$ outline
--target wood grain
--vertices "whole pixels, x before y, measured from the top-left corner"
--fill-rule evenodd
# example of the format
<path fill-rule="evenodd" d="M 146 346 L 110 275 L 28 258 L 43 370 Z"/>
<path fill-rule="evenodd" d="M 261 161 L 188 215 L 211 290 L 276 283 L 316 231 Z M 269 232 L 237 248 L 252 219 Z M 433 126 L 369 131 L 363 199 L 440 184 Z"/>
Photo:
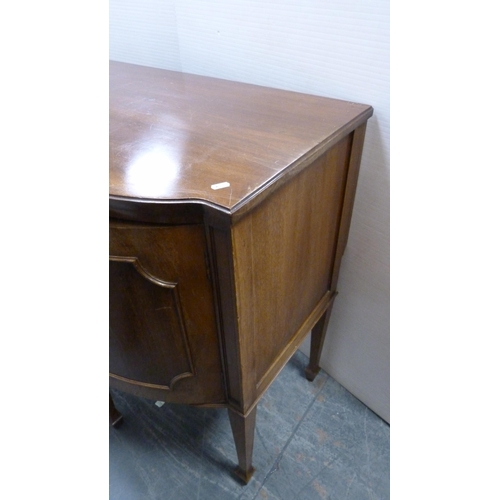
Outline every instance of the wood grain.
<path fill-rule="evenodd" d="M 331 290 L 331 282 L 347 168 L 352 137 L 348 136 L 328 152 L 314 162 L 308 170 L 299 174 L 234 226 L 233 237 L 240 335 L 254 366 L 257 385 L 317 305 Z"/>
<path fill-rule="evenodd" d="M 227 406 L 238 456 L 237 476 L 247 483 L 253 473 L 252 454 L 257 402 L 312 328 L 311 360 L 305 376 L 312 380 L 318 371 L 323 342 L 334 298 L 341 261 L 348 235 L 367 119 L 374 112 L 370 106 L 187 74 L 112 62 L 110 71 L 110 382 L 113 387 L 152 399 L 206 406 Z M 110 400 L 110 412 L 118 418 Z"/>
<path fill-rule="evenodd" d="M 203 225 L 170 226 L 141 225 L 112 220 L 110 228 L 110 375 L 113 386 L 130 390 L 159 400 L 200 404 L 221 402 L 225 401 L 212 291 L 206 269 L 206 242 Z M 140 273 L 134 267 L 141 267 Z"/>
<path fill-rule="evenodd" d="M 195 200 L 230 211 L 240 209 L 268 186 L 284 175 L 293 173 L 292 167 L 301 168 L 304 159 L 322 153 L 336 141 L 365 121 L 373 113 L 370 106 L 292 92 L 110 61 L 110 195 L 115 198 L 149 199 L 161 201 L 176 200 Z M 231 187 L 214 191 L 210 186 L 223 182 L 229 182 Z"/>

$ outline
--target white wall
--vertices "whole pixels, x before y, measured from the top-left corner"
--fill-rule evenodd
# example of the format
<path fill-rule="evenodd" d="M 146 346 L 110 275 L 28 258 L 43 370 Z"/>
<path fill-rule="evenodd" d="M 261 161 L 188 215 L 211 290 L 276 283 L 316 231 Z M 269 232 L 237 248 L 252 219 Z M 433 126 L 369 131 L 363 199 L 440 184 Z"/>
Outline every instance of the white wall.
<path fill-rule="evenodd" d="M 369 121 L 349 241 L 342 265 L 336 300 L 321 362 L 322 368 L 385 420 L 389 421 L 389 0 L 116 0 L 110 0 L 110 59 L 217 77 L 360 102 L 374 106 L 374 115 Z M 301 349 L 307 352 L 307 340 Z"/>

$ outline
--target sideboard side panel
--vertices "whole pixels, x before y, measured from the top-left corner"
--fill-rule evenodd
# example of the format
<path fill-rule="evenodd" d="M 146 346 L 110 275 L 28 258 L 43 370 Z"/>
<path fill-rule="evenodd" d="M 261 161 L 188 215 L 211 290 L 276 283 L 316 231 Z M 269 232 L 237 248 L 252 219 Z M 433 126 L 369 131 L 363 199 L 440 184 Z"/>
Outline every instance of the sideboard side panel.
<path fill-rule="evenodd" d="M 339 232 L 348 165 L 352 142 L 352 134 L 345 138 L 290 180 L 236 224 L 233 229 L 233 239 L 237 297 L 240 337 L 250 344 L 248 365 L 255 365 L 257 391 L 261 393 L 282 367 L 295 349 L 295 343 L 306 334 L 328 306 L 335 290 L 331 290 L 335 255 Z"/>

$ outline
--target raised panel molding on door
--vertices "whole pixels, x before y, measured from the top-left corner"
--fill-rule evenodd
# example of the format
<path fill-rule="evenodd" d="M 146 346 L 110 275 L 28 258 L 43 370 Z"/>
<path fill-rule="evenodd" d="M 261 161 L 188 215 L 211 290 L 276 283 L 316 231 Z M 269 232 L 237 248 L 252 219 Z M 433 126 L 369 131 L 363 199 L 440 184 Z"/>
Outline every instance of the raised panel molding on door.
<path fill-rule="evenodd" d="M 187 377 L 193 377 L 195 374 L 178 293 L 177 284 L 161 280 L 153 276 L 144 268 L 136 257 L 122 257 L 110 256 L 110 376 L 130 383 L 171 391 L 177 381 Z M 144 359 L 148 359 L 148 363 L 139 363 Z"/>

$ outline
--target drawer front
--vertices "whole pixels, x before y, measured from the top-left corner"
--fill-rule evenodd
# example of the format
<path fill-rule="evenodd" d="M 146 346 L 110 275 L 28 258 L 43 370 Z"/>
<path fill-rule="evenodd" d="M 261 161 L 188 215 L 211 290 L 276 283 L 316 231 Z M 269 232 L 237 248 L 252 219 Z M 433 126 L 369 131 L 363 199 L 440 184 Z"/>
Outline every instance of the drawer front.
<path fill-rule="evenodd" d="M 128 223 L 110 222 L 110 276 L 109 280 L 110 298 L 110 381 L 113 386 L 143 396 L 167 401 L 197 404 L 215 404 L 224 402 L 224 394 L 212 289 L 206 267 L 205 249 L 206 245 L 203 225 L 169 226 L 141 225 Z"/>

